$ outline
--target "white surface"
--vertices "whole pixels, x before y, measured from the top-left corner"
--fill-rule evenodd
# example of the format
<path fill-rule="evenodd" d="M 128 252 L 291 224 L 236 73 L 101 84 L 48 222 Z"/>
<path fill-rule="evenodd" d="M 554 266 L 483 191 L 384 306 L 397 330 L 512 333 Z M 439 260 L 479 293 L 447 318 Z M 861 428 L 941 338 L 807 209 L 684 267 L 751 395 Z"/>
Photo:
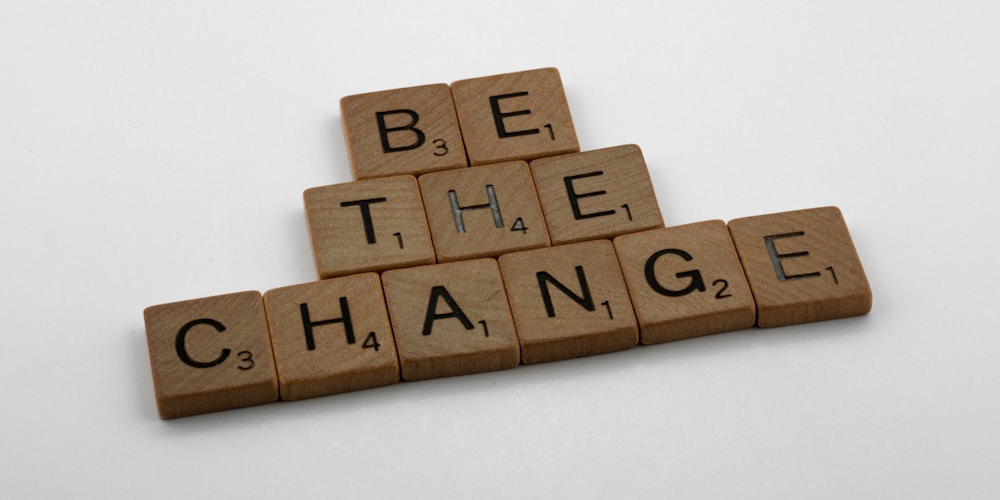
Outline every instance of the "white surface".
<path fill-rule="evenodd" d="M 2 498 L 421 498 L 631 498 L 995 498 L 1000 490 L 997 307 L 996 169 L 1000 167 L 1000 35 L 997 2 L 755 2 L 541 3 L 356 2 L 348 7 L 301 2 L 36 2 L 7 0 L 0 5 L 0 300 L 0 377 L 0 481 Z M 583 149 L 635 143 L 643 147 L 667 225 L 828 205 L 841 206 L 875 294 L 870 316 L 768 330 L 750 330 L 582 359 L 167 421 L 157 418 L 141 314 L 145 306 L 249 289 L 263 290 L 315 279 L 300 195 L 305 188 L 351 180 L 337 100 L 350 94 L 541 67 L 560 68 Z"/>

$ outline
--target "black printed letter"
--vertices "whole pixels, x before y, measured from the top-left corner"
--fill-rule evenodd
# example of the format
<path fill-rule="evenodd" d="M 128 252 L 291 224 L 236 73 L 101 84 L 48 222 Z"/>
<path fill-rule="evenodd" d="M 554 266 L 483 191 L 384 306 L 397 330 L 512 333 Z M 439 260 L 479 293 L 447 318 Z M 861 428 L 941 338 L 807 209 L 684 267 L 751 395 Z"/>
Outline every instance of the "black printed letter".
<path fill-rule="evenodd" d="M 594 311 L 595 307 L 582 266 L 576 266 L 575 270 L 582 289 L 583 297 L 579 296 L 565 286 L 554 278 L 548 273 L 543 271 L 536 273 L 537 279 L 545 306 L 548 317 L 553 317 L 556 315 L 549 290 L 547 284 L 552 284 L 582 307 L 589 311 Z"/>
<path fill-rule="evenodd" d="M 663 295 L 673 297 L 677 297 L 686 295 L 696 290 L 701 291 L 705 291 L 705 286 L 701 275 L 698 270 L 679 272 L 674 275 L 678 278 L 690 278 L 691 280 L 688 286 L 682 290 L 671 290 L 664 287 L 659 283 L 655 275 L 655 265 L 658 259 L 664 255 L 669 254 L 676 255 L 689 262 L 693 259 L 691 255 L 682 250 L 676 249 L 664 249 L 655 253 L 647 259 L 645 266 L 645 277 L 650 287 L 655 291 Z"/>
<path fill-rule="evenodd" d="M 529 129 L 517 131 L 507 131 L 503 122 L 504 118 L 512 116 L 527 115 L 532 112 L 529 110 L 521 110 L 504 113 L 500 112 L 499 100 L 515 97 L 527 96 L 528 92 L 524 91 L 515 93 L 495 96 L 489 98 L 497 131 L 499 138 L 504 138 L 518 136 L 538 134 L 540 129 Z"/>
<path fill-rule="evenodd" d="M 365 230 L 366 239 L 368 244 L 372 244 L 376 243 L 376 239 L 369 205 L 373 203 L 379 203 L 388 201 L 384 196 L 380 198 L 377 198 L 344 202 L 340 203 L 340 207 L 359 206 L 361 213 Z"/>
<path fill-rule="evenodd" d="M 457 304 L 444 286 L 436 286 L 432 288 L 425 316 L 422 334 L 426 336 L 431 334 L 434 322 L 439 319 L 456 318 L 460 321 L 466 330 L 471 330 L 475 327 Z M 440 314 L 436 314 L 437 303 L 439 298 L 443 298 L 449 307 L 451 312 Z"/>
<path fill-rule="evenodd" d="M 338 323 L 343 323 L 348 344 L 354 344 L 355 340 L 347 297 L 340 297 L 339 301 L 342 317 L 316 321 L 311 321 L 308 306 L 305 302 L 300 304 L 300 311 L 302 319 L 307 349 L 311 351 L 315 349 L 315 344 L 312 327 Z"/>
<path fill-rule="evenodd" d="M 615 210 L 610 210 L 586 214 L 582 214 L 577 200 L 580 198 L 603 195 L 607 192 L 603 190 L 580 194 L 576 193 L 573 186 L 573 181 L 577 179 L 603 175 L 603 171 L 597 171 L 588 173 L 565 177 L 564 182 L 570 202 L 573 214 L 576 220 L 611 215 L 615 213 Z"/>
<path fill-rule="evenodd" d="M 384 153 L 404 151 L 415 149 L 421 146 L 425 140 L 425 135 L 420 129 L 414 128 L 419 119 L 418 114 L 411 110 L 401 109 L 376 113 L 382 148 Z M 413 132 L 417 139 L 410 144 L 402 146 L 392 147 L 389 142 L 388 133 L 403 131 L 408 130 Z M 410 116 L 411 120 L 408 124 L 397 127 L 387 127 L 385 121 L 385 116 L 394 114 L 406 114 Z"/>
<path fill-rule="evenodd" d="M 192 320 L 186 324 L 179 330 L 175 340 L 175 349 L 181 361 L 190 366 L 197 368 L 209 368 L 217 365 L 221 363 L 227 358 L 231 351 L 227 348 L 222 349 L 219 356 L 214 361 L 203 362 L 197 361 L 191 358 L 186 349 L 185 340 L 188 333 L 192 328 L 200 324 L 203 324 L 211 326 L 220 333 L 226 330 L 226 327 L 221 323 L 213 319 L 207 318 Z"/>

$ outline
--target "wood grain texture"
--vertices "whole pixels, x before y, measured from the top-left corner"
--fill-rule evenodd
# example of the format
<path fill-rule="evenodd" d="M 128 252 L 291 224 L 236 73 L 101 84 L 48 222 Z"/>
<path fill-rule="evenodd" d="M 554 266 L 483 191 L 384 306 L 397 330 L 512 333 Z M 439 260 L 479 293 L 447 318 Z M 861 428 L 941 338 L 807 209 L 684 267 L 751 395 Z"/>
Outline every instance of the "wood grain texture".
<path fill-rule="evenodd" d="M 387 271 L 382 276 L 386 300 L 397 345 L 403 379 L 410 381 L 475 373 L 510 368 L 519 365 L 519 347 L 514 325 L 498 266 L 494 258 L 473 260 Z"/>
<path fill-rule="evenodd" d="M 380 278 L 374 272 L 268 290 L 263 296 L 277 372 L 281 399 L 290 401 L 389 385 L 399 381 L 399 367 L 390 323 L 383 296 Z"/>
<path fill-rule="evenodd" d="M 628 293 L 612 243 L 606 239 L 588 242 L 512 253 L 501 256 L 499 262 L 521 345 L 521 361 L 526 364 L 545 362 L 593 355 L 632 348 L 638 341 L 638 328 Z"/>
<path fill-rule="evenodd" d="M 872 304 L 872 292 L 842 214 L 837 207 L 823 207 L 731 220 L 728 225 L 747 277 L 757 306 L 757 325 L 761 327 L 774 327 L 860 315 L 868 313 Z"/>
<path fill-rule="evenodd" d="M 278 398 L 278 382 L 274 367 L 266 320 L 260 292 L 248 291 L 147 307 L 144 311 L 145 324 L 158 410 L 161 418 L 170 419 L 272 402 Z"/>
<path fill-rule="evenodd" d="M 344 97 L 340 102 L 342 121 L 354 179 L 359 180 L 400 175 L 419 175 L 424 173 L 468 166 L 464 145 L 449 86 L 442 83 L 360 94 Z"/>
<path fill-rule="evenodd" d="M 579 146 L 559 72 L 554 67 L 461 80 L 452 83 L 451 88 L 469 160 L 471 166 L 517 160 L 525 160 L 578 151 Z"/>
<path fill-rule="evenodd" d="M 539 159 L 530 162 L 531 171 L 553 245 L 557 245 L 603 238 L 609 239 L 623 234 L 664 227 L 663 220 L 648 171 L 640 148 L 634 144 Z"/>
<path fill-rule="evenodd" d="M 751 327 L 755 324 L 755 307 L 752 295 L 726 224 L 720 220 L 708 221 L 635 233 L 618 237 L 614 243 L 637 317 L 642 344 L 651 344 L 679 340 Z"/>
<path fill-rule="evenodd" d="M 318 275 L 323 279 L 364 272 L 381 271 L 395 268 L 435 263 L 435 257 L 416 178 L 412 176 L 399 176 L 361 181 L 357 181 L 309 189 L 304 192 L 305 207 Z"/>
<path fill-rule="evenodd" d="M 514 251 L 549 246 L 549 237 L 527 163 L 519 161 L 425 174 L 418 179 L 438 262 L 445 262 L 483 257 L 494 257 Z"/>

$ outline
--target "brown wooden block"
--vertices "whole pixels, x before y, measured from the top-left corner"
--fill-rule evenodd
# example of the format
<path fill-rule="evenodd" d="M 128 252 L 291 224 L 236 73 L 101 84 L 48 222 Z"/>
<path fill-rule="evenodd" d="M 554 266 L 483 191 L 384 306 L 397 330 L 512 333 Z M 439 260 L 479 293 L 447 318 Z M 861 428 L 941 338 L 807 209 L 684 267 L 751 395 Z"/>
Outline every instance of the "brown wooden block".
<path fill-rule="evenodd" d="M 534 160 L 529 164 L 553 245 L 603 238 L 609 239 L 623 234 L 664 227 L 664 223 L 641 150 L 634 144 Z"/>
<path fill-rule="evenodd" d="M 518 341 L 497 263 L 494 259 L 478 259 L 389 271 L 382 274 L 387 305 L 391 319 L 404 380 L 418 380 L 459 375 L 510 368 L 518 365 L 519 355 Z"/>
<path fill-rule="evenodd" d="M 399 176 L 318 187 L 304 192 L 305 208 L 317 269 L 321 279 L 365 272 L 434 263 L 435 257 L 416 178 L 412 176 Z"/>
<path fill-rule="evenodd" d="M 618 237 L 614 242 L 639 324 L 641 343 L 652 344 L 752 327 L 755 322 L 755 308 L 752 295 L 726 224 L 720 220 L 708 221 L 635 233 Z"/>
<path fill-rule="evenodd" d="M 638 328 L 627 290 L 612 243 L 606 239 L 588 242 L 512 253 L 501 256 L 499 261 L 521 346 L 521 361 L 526 364 L 552 361 L 622 350 L 635 346 L 638 341 Z"/>
<path fill-rule="evenodd" d="M 559 72 L 554 68 L 540 69 L 455 81 L 451 88 L 470 163 L 472 166 L 516 160 L 525 160 L 579 151 L 579 146 Z"/>
<path fill-rule="evenodd" d="M 243 292 L 146 307 L 144 314 L 156 399 L 161 418 L 169 419 L 272 402 L 278 398 L 278 382 L 274 367 L 265 314 L 260 293 L 255 291 Z"/>
<path fill-rule="evenodd" d="M 757 325 L 761 327 L 773 327 L 867 314 L 871 307 L 873 295 L 841 212 L 837 207 L 824 207 L 737 219 L 729 222 L 729 227 L 757 305 Z"/>
<path fill-rule="evenodd" d="M 373 272 L 274 289 L 264 293 L 264 299 L 282 400 L 296 400 L 388 385 L 399 381 L 399 368 L 393 336 L 385 305 L 379 276 Z"/>
<path fill-rule="evenodd" d="M 399 175 L 419 175 L 424 173 L 467 166 L 466 154 L 450 89 L 447 84 L 433 84 L 343 97 L 340 102 L 343 125 L 354 178 L 358 180 Z"/>
<path fill-rule="evenodd" d="M 419 183 L 438 262 L 445 262 L 482 257 L 494 257 L 514 251 L 549 246 L 549 237 L 527 163 L 518 161 L 427 174 L 420 177 Z"/>

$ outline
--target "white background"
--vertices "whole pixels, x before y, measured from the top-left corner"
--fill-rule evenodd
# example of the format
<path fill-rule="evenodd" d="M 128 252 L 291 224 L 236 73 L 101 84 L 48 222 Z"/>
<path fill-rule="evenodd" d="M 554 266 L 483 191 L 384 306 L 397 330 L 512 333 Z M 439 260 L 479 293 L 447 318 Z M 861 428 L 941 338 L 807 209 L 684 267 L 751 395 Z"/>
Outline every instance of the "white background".
<path fill-rule="evenodd" d="M 997 170 L 1000 166 L 1000 10 L 994 1 L 684 2 L 352 2 L 46 2 L 7 0 L 0 4 L 0 398 L 0 482 L 3 498 L 475 498 L 996 498 L 1000 493 L 1000 420 L 997 310 Z M 667 225 L 830 205 L 841 207 L 874 291 L 874 308 L 864 317 L 767 330 L 754 329 L 588 358 L 165 421 L 156 414 L 141 310 L 151 305 L 251 289 L 262 290 L 316 280 L 301 198 L 306 188 L 351 180 L 337 103 L 344 95 L 543 67 L 559 67 L 583 150 L 635 142 L 643 149 Z"/>

